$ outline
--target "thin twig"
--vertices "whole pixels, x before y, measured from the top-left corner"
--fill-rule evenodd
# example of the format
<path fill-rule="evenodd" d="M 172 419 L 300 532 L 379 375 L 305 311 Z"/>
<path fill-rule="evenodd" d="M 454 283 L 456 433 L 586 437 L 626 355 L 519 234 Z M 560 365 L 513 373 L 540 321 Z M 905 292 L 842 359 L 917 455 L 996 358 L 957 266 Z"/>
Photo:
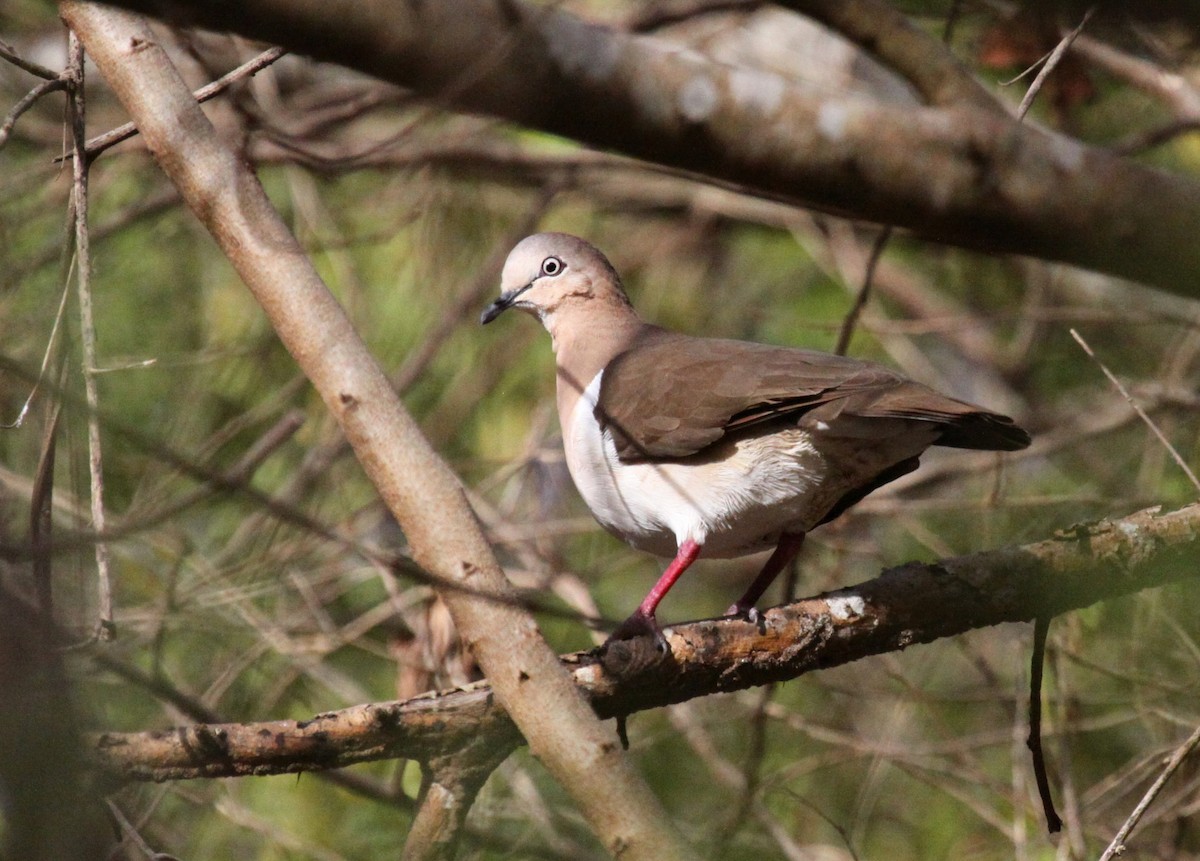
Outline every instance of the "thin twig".
<path fill-rule="evenodd" d="M 33 554 L 32 569 L 34 576 L 40 619 L 39 629 L 43 639 L 43 646 L 49 647 L 53 645 L 53 593 L 52 580 L 53 499 L 55 458 L 57 447 L 59 422 L 61 417 L 61 400 L 55 399 L 47 405 L 47 419 L 31 496 L 30 515 L 30 542 Z"/>
<path fill-rule="evenodd" d="M 869 298 L 873 277 L 882 254 L 893 232 L 893 225 L 886 225 L 877 236 L 872 246 L 865 270 L 863 281 L 855 299 L 855 303 L 848 312 L 843 322 L 834 351 L 838 355 L 845 355 L 861 313 Z"/>
<path fill-rule="evenodd" d="M 479 274 L 449 306 L 436 324 L 429 328 L 421 344 L 415 349 L 411 350 L 400 368 L 392 377 L 393 385 L 399 393 L 406 393 L 421 376 L 448 340 L 455 328 L 468 318 L 472 320 L 477 316 L 476 308 L 488 291 L 493 290 L 498 273 L 511 246 L 534 229 L 562 187 L 560 183 L 550 182 L 545 185 L 524 216 L 495 247 L 493 253 L 480 269 Z"/>
<path fill-rule="evenodd" d="M 47 81 L 59 79 L 59 74 L 48 68 L 34 62 L 22 58 L 13 47 L 0 40 L 0 58 L 36 76 L 47 80 Z"/>
<path fill-rule="evenodd" d="M 9 112 L 0 126 L 0 148 L 5 145 L 18 119 L 42 97 L 50 93 L 66 89 L 67 85 L 62 79 L 57 78 L 41 82 L 17 102 Z"/>
<path fill-rule="evenodd" d="M 155 852 L 114 802 L 110 799 L 106 799 L 105 803 L 110 814 L 122 835 L 120 846 L 122 846 L 127 842 L 132 843 L 143 856 L 150 861 L 164 861 L 168 856 Z"/>
<path fill-rule="evenodd" d="M 1111 145 L 1109 149 L 1117 155 L 1137 155 L 1145 151 L 1170 142 L 1177 137 L 1200 131 L 1200 118 L 1188 118 L 1174 121 L 1151 129 L 1134 132 Z"/>
<path fill-rule="evenodd" d="M 88 413 L 87 417 L 92 528 L 101 535 L 105 530 L 103 463 L 96 377 L 96 338 L 90 278 L 91 266 L 88 227 L 88 159 L 85 154 L 85 93 L 84 48 L 75 33 L 71 32 L 69 38 L 69 62 L 65 76 L 68 82 L 68 105 L 74 154 L 72 203 L 75 249 L 77 262 L 76 283 L 79 297 L 83 379 Z M 112 597 L 108 545 L 103 541 L 97 541 L 94 549 L 97 568 L 98 597 L 96 639 L 109 640 L 114 632 Z"/>
<path fill-rule="evenodd" d="M 1035 618 L 1034 637 L 1031 664 L 1029 712 L 1029 732 L 1026 744 L 1031 751 L 1036 782 L 1043 807 L 1049 833 L 1058 833 L 1063 823 L 1054 806 L 1047 774 L 1041 738 L 1042 688 L 1046 641 L 1051 615 L 1042 614 Z"/>
<path fill-rule="evenodd" d="M 1126 388 L 1099 358 L 1075 328 L 1069 330 L 1072 336 L 1085 352 L 1098 366 L 1107 378 L 1130 405 L 1138 416 L 1150 429 L 1189 479 L 1195 488 L 1200 492 L 1200 480 L 1151 418 L 1134 399 Z"/>
<path fill-rule="evenodd" d="M 1200 90 L 1193 86 L 1187 76 L 1167 69 L 1148 58 L 1129 53 L 1105 42 L 1086 36 L 1082 36 L 1075 41 L 1074 51 L 1094 66 L 1152 97 L 1163 104 L 1177 121 L 1200 118 Z"/>
<path fill-rule="evenodd" d="M 943 28 L 942 38 L 942 42 L 948 46 L 952 43 L 956 26 L 958 22 L 962 9 L 962 0 L 953 0 L 950 8 L 947 13 Z"/>
<path fill-rule="evenodd" d="M 1095 11 L 1095 5 L 1086 11 L 1078 25 L 1063 37 L 1046 59 L 1040 71 L 1023 98 L 1017 112 L 1018 119 L 1024 118 L 1046 79 L 1057 66 L 1072 44 L 1082 31 Z"/>
<path fill-rule="evenodd" d="M 194 92 L 197 102 L 202 103 L 212 99 L 240 80 L 252 76 L 281 58 L 287 52 L 282 48 L 274 47 L 265 51 L 216 80 Z M 93 158 L 109 148 L 136 135 L 138 131 L 134 123 L 129 122 L 87 141 L 85 150 L 89 158 Z M 65 156 L 55 160 L 61 161 L 72 156 Z"/>
<path fill-rule="evenodd" d="M 47 370 L 49 364 L 53 355 L 57 336 L 64 317 L 67 300 L 70 293 L 69 287 L 64 287 L 47 344 L 37 376 L 16 418 L 10 423 L 0 422 L 0 429 L 14 429 L 22 426 Z"/>
<path fill-rule="evenodd" d="M 1167 782 L 1183 761 L 1200 743 L 1200 727 L 1198 727 L 1181 747 L 1174 752 L 1163 771 L 1145 794 L 1098 861 L 1110 861 L 1114 857 L 1124 852 L 1126 840 L 1149 806 L 1161 792 Z"/>
<path fill-rule="evenodd" d="M 1015 76 L 1006 80 L 999 81 L 999 86 L 1007 88 L 1023 80 L 1048 61 L 1054 52 L 1054 48 L 1045 53 Z"/>

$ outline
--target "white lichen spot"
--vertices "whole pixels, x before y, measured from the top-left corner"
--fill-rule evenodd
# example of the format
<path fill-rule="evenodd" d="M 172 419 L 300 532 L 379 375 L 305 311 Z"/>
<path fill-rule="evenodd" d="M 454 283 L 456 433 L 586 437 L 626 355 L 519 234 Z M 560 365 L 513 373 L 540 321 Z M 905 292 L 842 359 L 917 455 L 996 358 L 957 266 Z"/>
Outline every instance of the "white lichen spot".
<path fill-rule="evenodd" d="M 816 127 L 821 134 L 828 139 L 835 142 L 840 141 L 845 133 L 848 117 L 848 111 L 847 106 L 844 102 L 836 100 L 829 100 L 822 103 L 817 114 Z"/>
<path fill-rule="evenodd" d="M 1071 173 L 1076 173 L 1083 168 L 1085 153 L 1084 147 L 1079 143 L 1063 135 L 1054 134 L 1051 138 L 1052 142 L 1052 151 L 1057 165 L 1065 171 Z"/>
<path fill-rule="evenodd" d="M 599 665 L 586 665 L 575 669 L 573 674 L 577 684 L 585 686 L 598 684 L 601 680 L 601 673 Z"/>
<path fill-rule="evenodd" d="M 682 87 L 679 92 L 678 105 L 681 115 L 690 122 L 697 123 L 708 120 L 717 103 L 719 94 L 715 84 L 707 75 L 694 75 Z"/>
<path fill-rule="evenodd" d="M 1117 522 L 1117 527 L 1129 540 L 1136 540 L 1139 536 L 1140 529 L 1134 524 L 1126 522 Z"/>
<path fill-rule="evenodd" d="M 926 175 L 927 179 L 927 189 L 931 203 L 936 211 L 945 211 L 955 199 L 959 187 L 953 171 L 928 171 Z"/>
<path fill-rule="evenodd" d="M 554 62 L 564 73 L 581 75 L 586 79 L 601 80 L 609 76 L 616 66 L 620 53 L 620 37 L 612 32 L 569 15 L 561 14 L 547 14 L 542 30 L 547 42 L 547 49 Z"/>
<path fill-rule="evenodd" d="M 920 109 L 913 118 L 919 125 L 920 133 L 930 139 L 945 139 L 951 137 L 955 132 L 957 123 L 961 122 L 956 117 L 942 109 Z M 897 113 L 906 109 L 896 109 Z"/>
<path fill-rule="evenodd" d="M 697 50 L 685 45 L 679 45 L 667 42 L 663 42 L 665 49 L 678 60 L 694 67 L 701 67 L 706 66 L 711 62 L 709 57 Z"/>
<path fill-rule="evenodd" d="M 772 114 L 777 111 L 782 103 L 785 91 L 785 83 L 780 76 L 738 67 L 730 70 L 729 81 L 731 94 L 738 105 L 756 109 L 765 114 Z"/>
<path fill-rule="evenodd" d="M 845 621 L 863 616 L 865 612 L 865 603 L 861 596 L 855 595 L 851 595 L 843 597 L 835 597 L 827 599 L 827 604 L 830 614 L 839 621 Z"/>

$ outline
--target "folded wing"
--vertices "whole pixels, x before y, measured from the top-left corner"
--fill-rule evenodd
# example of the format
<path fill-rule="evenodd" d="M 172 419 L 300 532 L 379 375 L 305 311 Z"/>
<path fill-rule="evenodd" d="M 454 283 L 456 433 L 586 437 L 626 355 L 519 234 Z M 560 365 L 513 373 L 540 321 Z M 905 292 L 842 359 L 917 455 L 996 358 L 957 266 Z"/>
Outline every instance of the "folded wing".
<path fill-rule="evenodd" d="M 968 449 L 1015 450 L 1029 445 L 1029 436 L 1008 417 L 938 393 L 884 366 L 819 352 L 738 341 L 690 337 L 649 326 L 636 344 L 609 363 L 602 378 L 596 416 L 612 433 L 621 461 L 688 457 L 729 436 L 761 430 L 766 425 L 790 424 L 836 434 L 840 418 L 904 419 L 931 423 L 941 433 L 934 444 Z M 880 433 L 890 433 L 889 423 L 880 422 Z"/>

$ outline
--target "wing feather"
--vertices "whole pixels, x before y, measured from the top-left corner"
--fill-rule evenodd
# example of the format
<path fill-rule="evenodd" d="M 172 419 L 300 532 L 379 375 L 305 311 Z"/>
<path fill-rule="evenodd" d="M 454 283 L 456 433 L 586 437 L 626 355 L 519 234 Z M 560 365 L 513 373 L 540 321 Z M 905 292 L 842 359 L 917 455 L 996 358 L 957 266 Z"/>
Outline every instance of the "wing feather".
<path fill-rule="evenodd" d="M 935 444 L 966 448 L 1012 450 L 1028 446 L 1029 436 L 1009 418 L 977 406 L 942 395 L 881 365 L 814 351 L 729 340 L 690 337 L 649 326 L 636 343 L 609 363 L 602 377 L 596 416 L 612 432 L 621 461 L 690 457 L 728 436 L 783 422 L 813 428 L 820 421 L 836 433 L 836 421 L 842 417 L 916 420 L 937 425 L 942 434 Z M 891 432 L 881 423 L 881 433 Z"/>

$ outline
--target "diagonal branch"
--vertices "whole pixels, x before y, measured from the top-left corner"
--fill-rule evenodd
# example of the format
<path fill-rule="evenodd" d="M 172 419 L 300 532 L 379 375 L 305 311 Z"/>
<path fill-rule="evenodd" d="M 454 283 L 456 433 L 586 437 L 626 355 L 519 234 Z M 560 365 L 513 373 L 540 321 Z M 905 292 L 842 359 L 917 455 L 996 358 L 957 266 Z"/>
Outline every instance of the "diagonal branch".
<path fill-rule="evenodd" d="M 442 595 L 460 632 L 535 754 L 571 795 L 608 851 L 629 861 L 681 859 L 688 856 L 684 841 L 620 747 L 613 732 L 599 722 L 540 635 L 530 614 L 507 599 L 513 594 L 466 500 L 462 486 L 422 434 L 248 166 L 219 137 L 149 27 L 141 18 L 91 3 L 63 0 L 59 9 L 129 113 L 157 161 L 224 252 L 342 428 L 363 467 L 406 534 L 416 562 L 444 581 L 471 589 L 446 589 Z M 220 749 L 220 734 L 207 736 L 208 750 Z"/>
<path fill-rule="evenodd" d="M 19 118 L 27 111 L 41 98 L 50 93 L 67 89 L 67 82 L 60 76 L 41 82 L 20 99 L 9 111 L 0 125 L 0 149 L 6 144 Z"/>
<path fill-rule="evenodd" d="M 194 96 L 199 104 L 214 98 L 236 83 L 253 76 L 282 57 L 285 53 L 282 48 L 272 47 L 237 67 L 221 77 L 195 91 Z M 104 151 L 136 135 L 138 131 L 133 122 L 129 122 L 89 139 L 86 143 L 85 150 L 88 158 L 93 159 Z M 73 157 L 69 154 L 54 161 L 62 161 Z"/>
<path fill-rule="evenodd" d="M 605 652 L 573 654 L 562 659 L 601 717 L 622 715 L 714 693 L 745 689 L 991 625 L 1062 613 L 1101 601 L 1200 576 L 1200 503 L 1164 515 L 1153 508 L 1121 519 L 1076 526 L 1041 542 L 922 564 L 911 563 L 891 569 L 869 582 L 766 611 L 761 627 L 736 619 L 708 620 L 666 628 L 672 653 L 662 657 L 646 639 L 616 643 Z M 486 682 L 460 689 L 427 694 L 402 702 L 367 704 L 317 715 L 312 720 L 189 726 L 164 732 L 99 734 L 94 738 L 93 760 L 100 769 L 117 780 L 159 780 L 287 773 L 341 767 L 362 761 L 401 757 L 429 761 L 485 740 L 501 748 L 515 737 L 513 726 Z"/>
<path fill-rule="evenodd" d="M 1001 102 L 987 90 L 953 54 L 943 42 L 918 27 L 893 5 L 882 0 L 783 0 L 782 5 L 818 21 L 857 44 L 907 80 L 929 104 L 940 106 L 972 106 L 1002 115 L 1006 112 Z"/>
<path fill-rule="evenodd" d="M 364 71 L 462 111 L 489 114 L 797 205 L 899 226 L 936 240 L 994 252 L 1032 255 L 1144 281 L 1186 295 L 1197 295 L 1200 246 L 1194 242 L 1194 225 L 1200 222 L 1200 182 L 1146 167 L 973 105 L 911 109 L 810 93 L 773 74 L 720 64 L 662 39 L 610 30 L 555 7 L 513 0 L 443 0 L 437 3 L 357 3 L 350 0 L 248 0 L 235 4 L 174 0 L 114 0 L 121 5 L 219 30 L 229 30 Z"/>

